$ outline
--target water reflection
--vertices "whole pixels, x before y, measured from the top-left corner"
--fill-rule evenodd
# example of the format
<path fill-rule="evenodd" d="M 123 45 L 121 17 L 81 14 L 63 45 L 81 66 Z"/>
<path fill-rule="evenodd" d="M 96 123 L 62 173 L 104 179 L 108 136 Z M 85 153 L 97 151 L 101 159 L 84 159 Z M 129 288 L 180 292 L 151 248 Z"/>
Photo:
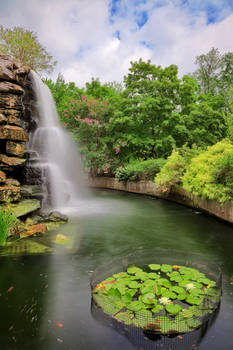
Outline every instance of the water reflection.
<path fill-rule="evenodd" d="M 223 272 L 223 296 L 220 310 L 216 321 L 202 333 L 197 336 L 203 339 L 197 348 L 201 350 L 231 350 L 233 346 L 232 326 L 233 322 L 233 285 L 231 281 L 233 274 L 233 258 L 232 254 L 233 240 L 232 226 L 205 215 L 195 215 L 190 209 L 164 201 L 150 199 L 123 193 L 114 193 L 102 190 L 97 192 L 95 202 L 97 207 L 94 213 L 86 205 L 85 214 L 73 217 L 69 224 L 63 226 L 58 232 L 73 237 L 72 245 L 73 249 L 58 249 L 56 254 L 48 255 L 23 256 L 17 257 L 9 256 L 0 257 L 0 350 L 22 350 L 26 349 L 41 350 L 133 350 L 140 349 L 140 345 L 132 339 L 133 333 L 129 331 L 123 334 L 94 316 L 90 304 L 91 300 L 90 279 L 92 271 L 99 265 L 105 264 L 107 270 L 109 260 L 130 254 L 139 248 L 143 250 L 155 247 L 184 250 L 188 255 L 190 251 L 196 252 L 219 265 Z M 148 335 L 145 341 L 144 336 L 141 332 L 139 338 L 155 347 L 160 343 L 150 340 Z M 101 202 L 104 206 L 98 211 Z M 111 208 L 106 213 L 105 208 Z M 8 292 L 11 286 L 15 288 Z"/>

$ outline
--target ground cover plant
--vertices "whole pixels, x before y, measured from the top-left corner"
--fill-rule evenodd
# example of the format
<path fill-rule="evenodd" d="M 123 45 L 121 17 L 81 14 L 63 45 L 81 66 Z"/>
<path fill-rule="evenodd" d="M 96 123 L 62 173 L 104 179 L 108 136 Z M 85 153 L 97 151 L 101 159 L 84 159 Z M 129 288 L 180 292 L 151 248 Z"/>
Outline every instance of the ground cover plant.
<path fill-rule="evenodd" d="M 115 178 L 119 181 L 127 182 L 128 181 L 149 180 L 150 180 L 154 179 L 155 175 L 159 172 L 166 162 L 166 160 L 162 158 L 157 158 L 159 159 L 150 159 L 142 161 L 140 160 L 135 161 L 123 167 L 119 167 L 116 171 Z"/>
<path fill-rule="evenodd" d="M 98 307 L 102 308 L 103 312 L 109 315 L 118 321 L 127 325 L 131 325 L 163 334 L 176 333 L 184 333 L 192 331 L 200 327 L 205 319 L 214 312 L 219 303 L 221 294 L 221 289 L 217 286 L 216 282 L 208 278 L 205 274 L 198 270 L 190 267 L 164 264 L 151 264 L 138 267 L 133 265 L 128 267 L 126 271 L 120 272 L 110 276 L 95 286 L 92 292 L 94 301 Z"/>
<path fill-rule="evenodd" d="M 18 220 L 11 212 L 9 209 L 5 208 L 4 209 L 0 208 L 0 246 L 5 246 L 8 235 L 11 229 L 17 224 Z"/>

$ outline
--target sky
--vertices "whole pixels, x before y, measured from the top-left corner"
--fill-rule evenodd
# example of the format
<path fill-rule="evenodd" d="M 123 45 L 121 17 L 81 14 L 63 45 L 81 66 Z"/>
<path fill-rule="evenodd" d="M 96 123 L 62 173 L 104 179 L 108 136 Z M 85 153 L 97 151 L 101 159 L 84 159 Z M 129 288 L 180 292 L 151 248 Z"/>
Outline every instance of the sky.
<path fill-rule="evenodd" d="M 212 47 L 218 48 L 221 54 L 233 51 L 233 0 L 0 0 L 0 24 L 8 27 L 19 26 L 37 33 L 40 42 L 58 63 L 54 72 L 50 77 L 55 80 L 59 72 L 63 75 L 66 81 L 74 81 L 78 87 L 82 87 L 92 78 L 99 78 L 102 83 L 115 80 L 120 82 L 127 73 L 132 61 L 136 61 L 141 57 L 144 61 L 151 60 L 152 64 L 165 67 L 175 63 L 179 69 L 179 76 L 192 72 L 197 68 L 195 64 L 195 57 L 210 51 Z"/>

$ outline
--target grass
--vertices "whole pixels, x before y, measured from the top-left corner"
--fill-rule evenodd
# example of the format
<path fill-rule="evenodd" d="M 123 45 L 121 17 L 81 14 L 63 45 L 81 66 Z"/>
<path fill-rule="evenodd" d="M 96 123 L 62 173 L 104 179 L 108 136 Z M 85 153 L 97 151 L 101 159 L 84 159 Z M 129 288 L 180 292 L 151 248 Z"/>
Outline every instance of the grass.
<path fill-rule="evenodd" d="M 18 220 L 15 216 L 16 215 L 12 214 L 10 210 L 6 208 L 0 208 L 0 246 L 5 246 L 8 235 L 11 229 L 12 228 L 17 224 Z"/>

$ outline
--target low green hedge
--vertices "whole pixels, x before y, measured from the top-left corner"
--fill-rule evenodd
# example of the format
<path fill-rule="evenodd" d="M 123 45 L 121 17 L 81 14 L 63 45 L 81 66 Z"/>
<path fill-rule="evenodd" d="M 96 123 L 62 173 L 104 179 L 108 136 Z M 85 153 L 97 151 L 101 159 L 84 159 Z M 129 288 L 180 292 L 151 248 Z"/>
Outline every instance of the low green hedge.
<path fill-rule="evenodd" d="M 118 181 L 122 181 L 126 183 L 128 181 L 150 180 L 153 180 L 155 176 L 160 170 L 164 165 L 166 162 L 166 160 L 162 158 L 157 158 L 159 159 L 151 159 L 143 161 L 139 160 L 129 164 L 124 167 L 119 167 L 116 171 L 115 177 Z"/>

